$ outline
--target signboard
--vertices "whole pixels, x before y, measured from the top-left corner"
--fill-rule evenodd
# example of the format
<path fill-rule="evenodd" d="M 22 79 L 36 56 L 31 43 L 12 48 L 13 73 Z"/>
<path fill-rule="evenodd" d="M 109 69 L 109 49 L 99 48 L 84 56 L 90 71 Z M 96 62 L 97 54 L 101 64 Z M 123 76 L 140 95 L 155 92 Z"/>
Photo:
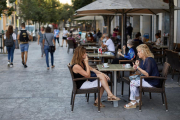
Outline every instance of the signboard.
<path fill-rule="evenodd" d="M 108 34 L 108 26 L 103 26 L 103 35 L 104 33 Z"/>

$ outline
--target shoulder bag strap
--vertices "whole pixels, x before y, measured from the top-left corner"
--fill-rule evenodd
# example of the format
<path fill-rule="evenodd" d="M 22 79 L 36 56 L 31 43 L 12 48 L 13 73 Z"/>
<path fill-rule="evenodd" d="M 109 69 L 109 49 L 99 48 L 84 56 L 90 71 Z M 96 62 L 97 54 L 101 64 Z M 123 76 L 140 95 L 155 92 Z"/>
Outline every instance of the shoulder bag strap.
<path fill-rule="evenodd" d="M 50 46 L 50 45 L 46 38 L 46 35 L 44 34 L 45 35 L 45 39 L 47 42 L 49 46 Z"/>

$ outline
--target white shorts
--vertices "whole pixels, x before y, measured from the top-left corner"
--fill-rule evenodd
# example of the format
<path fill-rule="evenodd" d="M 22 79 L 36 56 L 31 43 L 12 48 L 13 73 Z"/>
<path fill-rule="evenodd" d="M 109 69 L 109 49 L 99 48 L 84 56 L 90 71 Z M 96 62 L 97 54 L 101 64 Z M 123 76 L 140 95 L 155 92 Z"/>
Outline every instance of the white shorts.
<path fill-rule="evenodd" d="M 84 82 L 80 88 L 81 89 L 87 89 L 91 88 L 98 87 L 98 80 L 94 80 L 93 82 L 87 81 Z M 101 81 L 100 83 L 100 88 L 101 86 Z"/>

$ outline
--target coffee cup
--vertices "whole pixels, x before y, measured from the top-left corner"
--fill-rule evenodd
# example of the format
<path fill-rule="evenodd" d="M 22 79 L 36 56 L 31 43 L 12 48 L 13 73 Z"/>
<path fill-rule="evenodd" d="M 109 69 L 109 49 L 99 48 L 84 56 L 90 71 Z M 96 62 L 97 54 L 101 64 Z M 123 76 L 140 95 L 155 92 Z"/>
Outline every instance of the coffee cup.
<path fill-rule="evenodd" d="M 125 66 L 126 68 L 130 68 L 131 67 L 130 64 L 126 64 Z"/>
<path fill-rule="evenodd" d="M 105 63 L 103 64 L 105 68 L 106 67 L 108 66 L 108 63 Z"/>

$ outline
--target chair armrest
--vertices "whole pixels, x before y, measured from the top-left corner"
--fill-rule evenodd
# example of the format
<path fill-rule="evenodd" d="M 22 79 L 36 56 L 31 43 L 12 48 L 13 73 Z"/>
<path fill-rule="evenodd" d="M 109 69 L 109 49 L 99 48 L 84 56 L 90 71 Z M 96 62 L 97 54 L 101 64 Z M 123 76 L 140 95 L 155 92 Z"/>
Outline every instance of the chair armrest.
<path fill-rule="evenodd" d="M 143 78 L 148 79 L 152 79 L 153 78 L 162 80 L 166 80 L 166 78 L 164 77 L 150 76 L 149 77 L 145 76 L 141 76 L 140 79 L 145 79 Z"/>
<path fill-rule="evenodd" d="M 97 77 L 91 77 L 89 78 L 77 78 L 72 80 L 74 81 L 78 81 L 90 79 L 98 79 L 99 82 L 99 78 Z"/>
<path fill-rule="evenodd" d="M 142 79 L 146 78 L 147 79 L 152 79 L 153 78 L 158 79 L 163 81 L 167 79 L 164 77 L 151 76 L 147 77 L 148 76 L 141 76 L 140 79 L 140 91 L 142 88 Z"/>

